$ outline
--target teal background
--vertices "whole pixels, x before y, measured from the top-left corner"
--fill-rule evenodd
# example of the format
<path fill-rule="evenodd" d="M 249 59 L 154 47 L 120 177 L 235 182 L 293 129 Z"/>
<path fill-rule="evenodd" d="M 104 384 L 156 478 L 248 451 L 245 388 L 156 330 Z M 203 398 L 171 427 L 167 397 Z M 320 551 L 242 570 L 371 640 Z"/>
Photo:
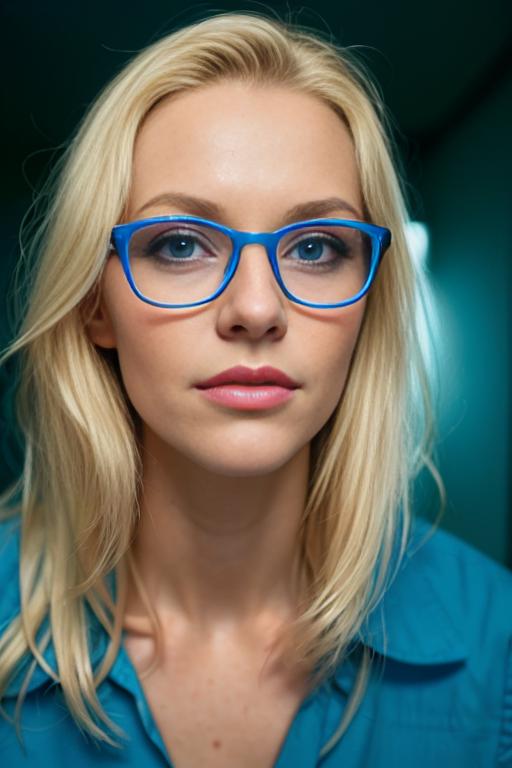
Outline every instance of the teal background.
<path fill-rule="evenodd" d="M 510 182 L 512 178 L 511 126 L 512 78 L 509 74 L 497 87 L 485 95 L 466 118 L 443 138 L 428 157 L 421 185 L 426 217 L 431 231 L 431 273 L 440 313 L 443 396 L 439 410 L 440 441 L 439 448 L 440 465 L 449 496 L 449 506 L 442 526 L 461 535 L 497 559 L 510 564 L 511 437 L 510 384 L 511 361 L 512 229 Z"/>
<path fill-rule="evenodd" d="M 88 104 L 134 53 L 169 30 L 221 11 L 248 10 L 273 14 L 317 30 L 338 43 L 355 47 L 377 82 L 390 111 L 394 135 L 407 184 L 412 216 L 426 224 L 431 236 L 428 269 L 441 323 L 437 343 L 441 376 L 438 452 L 439 468 L 446 485 L 449 503 L 441 524 L 498 561 L 512 567 L 511 498 L 511 434 L 510 383 L 511 373 L 510 314 L 512 247 L 511 201 L 512 155 L 510 147 L 512 132 L 512 4 L 501 0 L 409 2 L 402 0 L 320 3 L 311 6 L 291 3 L 268 6 L 260 2 L 183 5 L 153 0 L 138 8 L 119 2 L 76 5 L 52 0 L 43 4 L 4 2 L 0 10 L 4 56 L 2 146 L 2 183 L 0 189 L 0 345 L 4 348 L 15 330 L 7 299 L 18 254 L 17 237 L 23 214 Z M 15 477 L 21 466 L 22 448 L 12 419 L 13 364 L 0 369 L 0 489 Z M 418 503 L 425 514 L 434 515 L 439 501 L 429 479 L 419 482 Z"/>

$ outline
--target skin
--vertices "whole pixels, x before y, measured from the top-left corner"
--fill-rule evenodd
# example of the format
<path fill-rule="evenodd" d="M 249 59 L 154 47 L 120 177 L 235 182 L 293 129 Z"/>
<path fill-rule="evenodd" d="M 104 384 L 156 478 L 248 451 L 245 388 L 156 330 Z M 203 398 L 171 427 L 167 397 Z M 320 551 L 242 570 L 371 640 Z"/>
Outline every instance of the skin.
<path fill-rule="evenodd" d="M 143 489 L 141 522 L 134 543 L 135 556 L 150 599 L 165 627 L 172 620 L 175 635 L 192 644 L 194 637 L 213 654 L 258 642 L 294 612 L 301 583 L 296 536 L 305 502 L 311 441 L 332 414 L 342 394 L 365 309 L 366 297 L 350 306 L 322 311 L 295 304 L 285 297 L 274 278 L 264 247 L 255 243 L 244 248 L 238 270 L 227 290 L 212 303 L 191 309 L 167 310 L 141 302 L 129 287 L 116 254 L 110 256 L 102 277 L 100 305 L 87 330 L 97 346 L 117 349 L 126 392 L 142 420 Z M 271 231 L 292 222 L 283 220 L 284 212 L 294 204 L 337 195 L 353 208 L 337 207 L 324 216 L 364 220 L 361 192 L 353 145 L 345 125 L 334 112 L 314 97 L 273 86 L 251 86 L 232 82 L 212 85 L 163 100 L 147 117 L 136 140 L 131 191 L 125 221 L 163 214 L 200 214 L 195 210 L 167 204 L 152 205 L 140 211 L 151 197 L 171 190 L 208 198 L 224 208 L 220 223 L 247 231 Z M 210 402 L 193 385 L 238 363 L 254 368 L 267 363 L 283 370 L 302 385 L 291 400 L 279 407 L 257 412 L 235 410 Z M 130 591 L 128 616 L 143 627 L 143 607 Z"/>

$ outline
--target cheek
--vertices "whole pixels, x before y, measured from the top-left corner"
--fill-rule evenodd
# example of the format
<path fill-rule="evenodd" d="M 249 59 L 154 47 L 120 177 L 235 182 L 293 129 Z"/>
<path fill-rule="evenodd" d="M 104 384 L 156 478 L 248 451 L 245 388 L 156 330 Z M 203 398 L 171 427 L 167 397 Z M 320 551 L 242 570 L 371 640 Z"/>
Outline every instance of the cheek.
<path fill-rule="evenodd" d="M 315 384 L 315 395 L 318 402 L 319 413 L 323 425 L 333 413 L 343 393 L 359 336 L 364 315 L 364 306 L 353 305 L 353 307 L 345 308 L 346 312 L 331 323 L 320 327 L 317 334 L 311 336 L 311 364 L 313 369 L 318 371 Z"/>
<path fill-rule="evenodd" d="M 123 327 L 119 335 L 118 353 L 120 370 L 127 397 L 142 422 L 145 435 L 148 427 L 152 434 L 158 435 L 163 444 L 176 447 L 181 446 L 182 452 L 186 450 L 187 441 L 197 442 L 200 437 L 194 437 L 200 423 L 190 408 L 190 393 L 187 384 L 187 361 L 190 368 L 191 345 L 185 343 L 182 334 L 173 334 L 168 326 L 165 334 L 156 332 L 155 328 L 141 322 L 137 326 Z"/>
<path fill-rule="evenodd" d="M 139 300 L 132 292 L 119 265 L 113 262 L 105 276 L 105 293 L 113 328 L 122 378 L 129 399 L 141 417 L 152 403 L 157 404 L 160 397 L 172 390 L 176 379 L 183 366 L 183 354 L 186 354 L 186 338 L 182 338 L 184 334 L 173 333 L 174 325 L 160 310 Z"/>
<path fill-rule="evenodd" d="M 170 400 L 180 384 L 180 379 L 183 375 L 184 355 L 186 355 L 187 345 L 181 344 L 179 335 L 175 338 L 168 327 L 166 334 L 160 334 L 140 318 L 138 322 L 124 322 L 118 330 L 118 356 L 125 389 L 132 404 L 143 419 L 161 409 L 165 402 Z"/>
<path fill-rule="evenodd" d="M 327 388 L 343 387 L 360 333 L 365 309 L 365 303 L 359 302 L 343 309 L 342 314 L 331 318 L 329 323 L 320 323 L 313 333 L 310 332 L 310 350 L 316 360 L 318 370 L 322 370 L 324 374 L 324 383 Z"/>

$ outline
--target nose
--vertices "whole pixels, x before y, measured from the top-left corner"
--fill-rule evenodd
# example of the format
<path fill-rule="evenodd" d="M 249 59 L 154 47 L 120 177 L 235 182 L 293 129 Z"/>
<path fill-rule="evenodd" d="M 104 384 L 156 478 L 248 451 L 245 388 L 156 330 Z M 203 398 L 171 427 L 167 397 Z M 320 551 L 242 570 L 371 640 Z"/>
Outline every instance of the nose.
<path fill-rule="evenodd" d="M 234 282 L 238 291 L 249 289 L 252 293 L 260 294 L 270 287 L 273 291 L 281 291 L 274 275 L 267 250 L 264 244 L 252 242 L 253 243 L 246 243 L 241 246 L 237 268 L 231 280 L 228 290 Z"/>
<path fill-rule="evenodd" d="M 270 334 L 281 336 L 287 329 L 286 298 L 274 276 L 265 245 L 253 242 L 243 244 L 240 249 L 237 268 L 221 297 L 218 318 L 219 328 L 225 337 L 239 338 L 244 335 L 254 341 Z"/>

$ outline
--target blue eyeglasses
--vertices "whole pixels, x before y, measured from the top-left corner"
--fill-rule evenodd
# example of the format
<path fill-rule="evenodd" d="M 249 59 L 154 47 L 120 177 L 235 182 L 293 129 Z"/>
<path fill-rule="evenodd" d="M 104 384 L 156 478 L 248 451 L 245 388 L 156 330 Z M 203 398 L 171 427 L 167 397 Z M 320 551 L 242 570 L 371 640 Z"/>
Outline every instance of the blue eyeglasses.
<path fill-rule="evenodd" d="M 111 235 L 111 248 L 117 252 L 129 285 L 140 300 L 166 309 L 197 306 L 214 300 L 224 291 L 235 274 L 243 247 L 248 244 L 264 245 L 274 275 L 285 296 L 294 302 L 314 308 L 336 308 L 355 303 L 367 293 L 375 277 L 382 256 L 391 243 L 391 232 L 387 228 L 363 222 L 340 219 L 314 219 L 294 223 L 272 232 L 251 232 L 239 231 L 199 217 L 171 215 L 154 217 L 114 226 Z"/>

